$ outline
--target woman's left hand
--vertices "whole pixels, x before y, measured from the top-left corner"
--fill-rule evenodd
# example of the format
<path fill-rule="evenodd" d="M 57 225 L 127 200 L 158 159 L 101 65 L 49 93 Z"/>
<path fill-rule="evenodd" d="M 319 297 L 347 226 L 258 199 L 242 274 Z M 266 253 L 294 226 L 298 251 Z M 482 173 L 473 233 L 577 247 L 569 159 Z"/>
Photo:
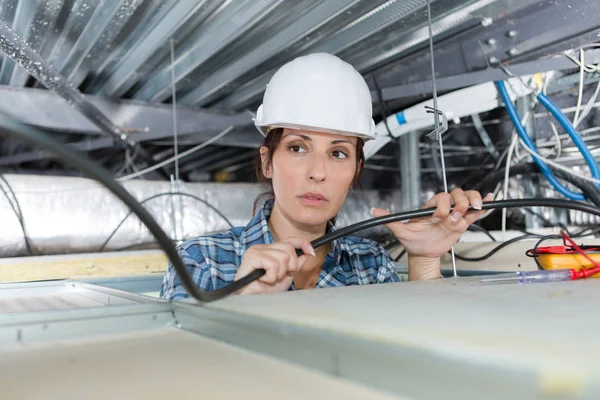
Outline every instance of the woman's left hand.
<path fill-rule="evenodd" d="M 385 224 L 401 242 L 409 257 L 432 258 L 438 258 L 448 252 L 470 225 L 483 215 L 484 211 L 467 211 L 469 206 L 477 210 L 481 210 L 482 202 L 494 200 L 491 193 L 483 199 L 478 191 L 464 191 L 460 189 L 455 189 L 450 193 L 439 193 L 432 197 L 423 208 L 437 207 L 433 216 L 410 220 L 408 223 L 396 222 Z M 371 213 L 375 217 L 384 216 L 390 214 L 386 209 L 374 208 Z M 449 209 L 454 205 L 452 215 Z"/>

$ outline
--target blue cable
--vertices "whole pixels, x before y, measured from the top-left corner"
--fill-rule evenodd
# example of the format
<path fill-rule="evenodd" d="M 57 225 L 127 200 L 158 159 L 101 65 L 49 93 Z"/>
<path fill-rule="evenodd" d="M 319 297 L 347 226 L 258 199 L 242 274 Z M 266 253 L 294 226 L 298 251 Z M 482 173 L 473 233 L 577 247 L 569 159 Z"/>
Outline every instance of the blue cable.
<path fill-rule="evenodd" d="M 542 93 L 537 98 L 553 115 L 562 125 L 582 153 L 591 170 L 594 179 L 600 179 L 600 170 L 589 150 L 575 129 L 570 122 L 554 104 L 551 100 Z M 506 108 L 519 136 L 525 143 L 525 144 L 537 154 L 539 154 L 538 150 L 523 126 L 512 102 L 509 96 L 503 81 L 496 81 L 495 83 L 501 96 Z M 543 174 L 556 190 L 566 197 L 571 200 L 583 201 L 585 198 L 582 194 L 574 192 L 565 187 L 561 184 L 547 165 L 539 158 L 533 157 L 535 162 L 538 166 Z"/>
<path fill-rule="evenodd" d="M 600 168 L 598 164 L 580 135 L 569 119 L 561 111 L 552 100 L 550 100 L 545 94 L 541 93 L 537 97 L 541 104 L 543 104 L 545 108 L 549 110 L 552 114 L 559 122 L 570 136 L 572 140 L 580 151 L 583 157 L 590 169 L 593 178 L 600 181 Z M 595 185 L 600 188 L 600 183 L 595 182 Z"/>

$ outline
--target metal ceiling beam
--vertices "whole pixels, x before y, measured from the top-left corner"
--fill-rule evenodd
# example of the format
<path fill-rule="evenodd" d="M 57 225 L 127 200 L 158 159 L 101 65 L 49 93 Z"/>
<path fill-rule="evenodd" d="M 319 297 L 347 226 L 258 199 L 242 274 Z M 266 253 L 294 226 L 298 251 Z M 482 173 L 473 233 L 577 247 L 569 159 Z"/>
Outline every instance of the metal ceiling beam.
<path fill-rule="evenodd" d="M 194 89 L 181 97 L 180 102 L 184 104 L 194 104 L 202 106 L 206 104 L 210 96 L 251 69 L 256 67 L 266 60 L 282 51 L 291 44 L 309 35 L 335 17 L 346 12 L 349 8 L 361 2 L 358 0 L 339 0 L 337 1 L 322 1 L 284 29 L 249 52 L 238 58 L 231 63 L 218 70 L 203 81 Z"/>
<path fill-rule="evenodd" d="M 244 1 L 231 2 L 212 19 L 202 26 L 189 41 L 193 42 L 179 50 L 180 55 L 176 57 L 175 66 L 175 80 L 177 84 L 189 74 L 201 66 L 234 41 L 241 37 L 257 24 L 261 19 L 282 2 L 282 0 L 249 0 Z M 162 102 L 171 96 L 171 65 L 166 65 L 154 73 L 135 95 L 136 99 Z M 113 79 L 111 75 L 107 84 Z"/>
<path fill-rule="evenodd" d="M 257 155 L 257 151 L 246 151 L 235 156 L 227 158 L 216 163 L 208 165 L 198 168 L 198 170 L 203 171 L 213 171 L 218 170 L 225 167 L 233 165 L 241 161 L 250 159 Z"/>
<path fill-rule="evenodd" d="M 114 40 L 128 22 L 131 17 L 138 7 L 142 4 L 143 0 L 115 0 L 102 3 L 95 11 L 86 27 L 72 49 L 68 57 L 61 66 L 60 70 L 63 75 L 77 87 L 87 72 L 89 68 L 111 50 Z M 79 75 L 78 79 L 74 78 Z"/>
<path fill-rule="evenodd" d="M 145 36 L 139 38 L 138 42 L 134 44 L 130 52 L 120 60 L 114 67 L 112 71 L 107 71 L 107 78 L 103 80 L 103 85 L 98 88 L 98 93 L 103 95 L 112 96 L 120 96 L 130 88 L 136 80 L 135 75 L 136 70 L 155 54 L 158 48 L 164 45 L 183 24 L 187 23 L 198 10 L 204 7 L 205 0 L 197 2 L 195 1 L 181 1 L 170 7 L 160 20 L 156 20 L 156 25 L 149 30 Z M 164 71 L 169 73 L 170 77 L 170 71 Z"/>
<path fill-rule="evenodd" d="M 376 8 L 353 24 L 320 42 L 315 46 L 304 52 L 304 54 L 319 52 L 323 52 L 335 54 L 344 50 L 362 40 L 375 34 L 390 25 L 426 6 L 426 1 L 422 0 L 414 0 L 412 1 L 400 1 L 388 2 Z M 217 104 L 217 108 L 230 109 L 239 109 L 242 104 L 246 104 L 258 98 L 278 68 L 273 68 L 239 89 L 222 101 Z"/>
<path fill-rule="evenodd" d="M 0 113 L 16 119 L 22 122 L 50 130 L 83 134 L 98 135 L 102 134 L 102 129 L 88 119 L 71 106 L 66 100 L 47 90 L 28 88 L 0 87 Z M 153 105 L 141 102 L 125 101 L 114 101 L 103 98 L 91 96 L 83 96 L 86 100 L 115 124 L 123 129 L 144 134 L 143 140 L 148 140 L 166 137 L 173 134 L 173 112 L 171 104 Z M 245 126 L 252 123 L 251 115 L 247 113 L 242 113 L 231 115 L 222 115 L 214 112 L 193 108 L 186 108 L 178 107 L 177 113 L 178 123 L 178 132 L 181 136 L 192 133 L 221 131 L 230 126 Z"/>
<path fill-rule="evenodd" d="M 234 130 L 213 143 L 214 145 L 229 146 L 234 146 L 246 148 L 258 148 L 263 138 L 261 134 L 253 127 Z M 0 157 L 0 166 L 14 165 L 22 163 L 55 158 L 55 155 L 44 151 L 32 151 L 18 154 Z M 73 149 L 84 152 L 93 151 L 116 146 L 110 138 L 90 138 L 85 140 L 69 144 Z M 172 137 L 172 131 L 160 131 L 154 132 L 140 132 L 131 134 L 130 139 L 136 142 L 141 142 L 163 138 Z M 201 135 L 197 134 L 195 136 L 199 142 L 204 142 L 214 137 L 218 132 L 206 132 Z"/>
<path fill-rule="evenodd" d="M 206 169 L 201 167 L 219 160 L 228 160 L 241 150 L 234 148 L 228 148 L 226 149 L 222 149 L 218 151 L 214 151 L 209 155 L 203 155 L 187 162 L 180 166 L 180 173 L 186 173 L 198 169 L 202 170 Z"/>
<path fill-rule="evenodd" d="M 425 44 L 429 35 L 425 14 L 423 14 L 423 23 L 414 26 L 407 22 L 407 28 L 396 24 L 409 18 L 414 19 L 415 13 L 422 9 L 426 3 L 425 1 L 387 3 L 374 10 L 348 28 L 325 40 L 316 46 L 310 48 L 307 52 L 323 51 L 338 54 L 341 58 L 351 62 L 361 73 L 370 70 L 390 59 Z M 444 14 L 434 16 L 432 27 L 435 40 L 466 24 L 475 25 L 485 18 L 493 18 L 509 9 L 520 9 L 539 0 L 524 0 L 515 5 L 512 0 L 481 0 L 476 2 L 464 1 L 455 1 Z M 238 110 L 254 102 L 258 101 L 266 86 L 277 69 L 272 69 L 244 85 L 229 96 L 216 104 L 216 109 Z M 362 42 L 370 39 L 377 43 L 382 48 L 368 46 L 360 57 L 352 56 L 357 46 Z"/>
<path fill-rule="evenodd" d="M 484 70 L 440 78 L 436 78 L 436 86 L 438 91 L 447 91 L 492 81 L 507 79 L 506 73 L 498 68 L 490 68 Z M 566 57 L 562 56 L 555 57 L 526 62 L 508 66 L 511 72 L 517 75 L 526 75 L 541 72 L 574 68 L 577 66 L 573 62 Z M 397 99 L 431 93 L 431 81 L 423 81 L 414 83 L 385 88 L 382 89 L 382 97 L 384 101 Z M 595 64 L 600 63 L 600 50 L 589 50 L 585 52 L 585 59 L 586 63 Z M 374 94 L 372 99 L 377 100 L 377 96 Z"/>
<path fill-rule="evenodd" d="M 517 7 L 510 7 L 497 18 L 486 7 L 484 15 L 490 17 L 492 22 L 463 31 L 437 43 L 434 48 L 437 69 L 436 74 L 437 83 L 448 84 L 444 89 L 453 89 L 505 77 L 495 73 L 490 77 L 486 77 L 489 62 L 505 62 L 511 65 L 521 64 L 551 56 L 567 49 L 597 40 L 596 32 L 600 25 L 598 12 L 590 2 L 581 2 L 577 0 L 566 0 L 559 2 L 526 0 L 518 3 Z M 398 91 L 389 99 L 429 94 L 431 90 L 431 74 L 426 72 L 430 63 L 427 49 L 412 53 L 410 58 L 403 58 L 378 70 L 376 74 L 380 86 L 388 88 L 396 87 L 407 92 L 402 93 Z M 448 82 L 465 79 L 465 83 L 453 84 Z M 507 2 L 509 0 L 498 0 L 494 7 Z M 534 65 L 534 70 L 526 69 L 526 73 L 538 72 Z M 399 37 L 401 43 L 407 41 Z"/>

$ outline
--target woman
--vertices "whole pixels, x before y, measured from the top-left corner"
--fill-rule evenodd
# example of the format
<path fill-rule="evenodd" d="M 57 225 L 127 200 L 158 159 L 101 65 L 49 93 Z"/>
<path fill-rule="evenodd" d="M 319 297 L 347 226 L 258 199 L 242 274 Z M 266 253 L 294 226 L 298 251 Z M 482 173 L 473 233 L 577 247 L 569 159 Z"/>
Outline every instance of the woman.
<path fill-rule="evenodd" d="M 344 237 L 317 249 L 312 248 L 310 242 L 334 229 L 334 222 L 350 188 L 358 182 L 364 164 L 363 143 L 374 138 L 375 127 L 372 117 L 372 103 L 369 89 L 363 78 L 352 66 L 329 54 L 319 53 L 295 59 L 278 70 L 268 85 L 254 123 L 265 137 L 257 160 L 259 178 L 268 184 L 267 200 L 248 225 L 231 229 L 227 232 L 193 239 L 179 246 L 178 251 L 200 289 L 210 291 L 223 287 L 259 268 L 267 270 L 264 275 L 241 290 L 238 294 L 253 294 L 348 285 L 398 282 L 394 262 L 384 248 L 374 241 L 357 237 Z M 471 223 L 481 216 L 482 211 L 465 213 L 470 206 L 481 211 L 482 199 L 478 192 L 458 190 L 437 194 L 424 207 L 437 207 L 431 218 L 416 219 L 407 223 L 395 222 L 387 225 L 404 247 L 408 255 L 409 281 L 440 278 L 440 257 L 447 252 Z M 161 296 L 171 300 L 188 297 L 173 267 L 169 265 L 162 285 Z M 371 212 L 374 217 L 384 216 L 389 212 L 375 207 Z M 297 258 L 296 249 L 301 249 L 305 254 Z M 452 204 L 455 211 L 449 213 Z"/>

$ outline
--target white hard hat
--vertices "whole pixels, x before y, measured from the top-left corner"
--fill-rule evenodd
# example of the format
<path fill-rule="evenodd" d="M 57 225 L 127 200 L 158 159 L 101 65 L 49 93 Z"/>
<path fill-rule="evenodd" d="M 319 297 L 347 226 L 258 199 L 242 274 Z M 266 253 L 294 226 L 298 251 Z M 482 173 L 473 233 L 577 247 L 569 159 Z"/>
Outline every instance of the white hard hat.
<path fill-rule="evenodd" d="M 372 101 L 370 91 L 362 75 L 348 63 L 333 55 L 325 53 L 316 53 L 305 56 L 301 56 L 282 66 L 274 75 L 267 86 L 263 99 L 263 103 L 258 109 L 254 123 L 264 136 L 270 128 L 284 128 L 299 129 L 354 136 L 367 140 L 375 138 L 375 126 L 372 116 Z"/>

